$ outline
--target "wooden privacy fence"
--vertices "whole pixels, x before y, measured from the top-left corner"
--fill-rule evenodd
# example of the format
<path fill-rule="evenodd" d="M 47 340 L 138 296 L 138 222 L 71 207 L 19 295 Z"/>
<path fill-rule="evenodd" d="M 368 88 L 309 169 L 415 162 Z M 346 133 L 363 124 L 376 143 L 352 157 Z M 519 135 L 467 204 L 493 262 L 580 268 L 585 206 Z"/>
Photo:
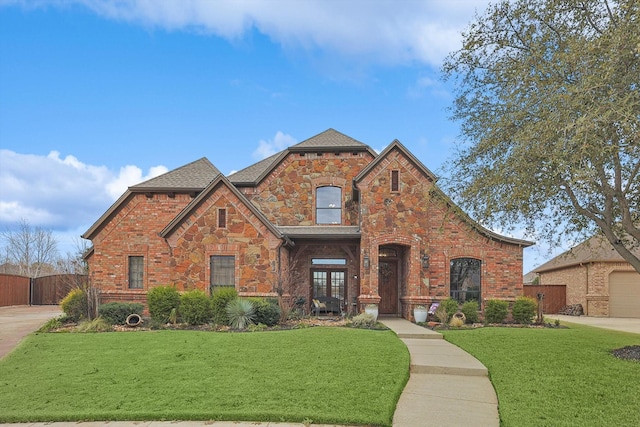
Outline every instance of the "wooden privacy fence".
<path fill-rule="evenodd" d="M 5 274 L 0 274 L 0 306 L 23 305 L 28 305 L 30 298 L 30 278 L 28 277 Z"/>
<path fill-rule="evenodd" d="M 70 290 L 76 287 L 85 285 L 87 280 L 87 275 L 66 274 L 47 276 L 32 279 L 22 276 L 0 274 L 0 306 L 21 305 L 57 305 L 67 295 Z"/>
<path fill-rule="evenodd" d="M 540 293 L 544 294 L 543 302 L 543 313 L 548 314 L 557 314 L 566 304 L 566 285 L 524 285 L 524 295 L 533 298 L 537 300 L 537 295 Z"/>

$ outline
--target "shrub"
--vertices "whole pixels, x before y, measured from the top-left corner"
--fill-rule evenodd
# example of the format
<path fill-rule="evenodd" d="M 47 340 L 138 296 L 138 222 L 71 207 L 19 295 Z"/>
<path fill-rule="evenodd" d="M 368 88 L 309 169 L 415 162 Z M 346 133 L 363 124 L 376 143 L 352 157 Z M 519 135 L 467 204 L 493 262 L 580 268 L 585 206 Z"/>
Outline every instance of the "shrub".
<path fill-rule="evenodd" d="M 435 312 L 435 315 L 442 324 L 446 324 L 448 321 L 450 317 L 444 305 L 440 304 L 437 308 Z"/>
<path fill-rule="evenodd" d="M 508 302 L 501 300 L 487 300 L 484 311 L 485 319 L 485 323 L 502 323 L 506 319 L 508 312 Z"/>
<path fill-rule="evenodd" d="M 227 303 L 226 310 L 229 321 L 232 328 L 240 330 L 244 330 L 247 326 L 253 322 L 255 315 L 254 307 L 252 302 L 246 299 L 237 298 Z"/>
<path fill-rule="evenodd" d="M 250 298 L 249 300 L 253 303 L 255 311 L 255 322 L 259 324 L 263 324 L 268 327 L 275 326 L 279 322 L 280 316 L 280 308 L 278 305 L 277 301 L 269 300 L 262 298 Z"/>
<path fill-rule="evenodd" d="M 525 296 L 517 298 L 512 308 L 512 314 L 513 318 L 516 323 L 527 324 L 531 323 L 533 319 L 537 313 L 537 304 L 536 300 L 530 297 L 523 297 Z"/>
<path fill-rule="evenodd" d="M 175 287 L 169 285 L 167 286 L 160 286 L 150 289 L 147 294 L 147 300 L 150 316 L 154 319 L 167 324 L 172 309 L 178 309 L 180 304 L 180 295 Z"/>
<path fill-rule="evenodd" d="M 99 306 L 98 310 L 99 316 L 103 318 L 107 323 L 120 325 L 125 324 L 127 317 L 131 314 L 137 314 L 142 316 L 144 307 L 141 303 L 110 302 Z"/>
<path fill-rule="evenodd" d="M 212 308 L 212 319 L 215 324 L 222 325 L 228 325 L 230 324 L 226 309 L 228 303 L 238 297 L 237 292 L 234 288 L 229 287 L 227 288 L 219 288 L 215 290 L 212 296 L 211 306 Z"/>
<path fill-rule="evenodd" d="M 351 322 L 351 326 L 357 328 L 365 328 L 369 329 L 375 327 L 376 323 L 376 319 L 373 315 L 366 313 L 360 313 L 352 318 Z"/>
<path fill-rule="evenodd" d="M 450 319 L 458 310 L 458 302 L 455 300 L 450 298 L 446 298 L 440 302 L 440 306 L 444 307 Z"/>
<path fill-rule="evenodd" d="M 75 330 L 77 332 L 108 332 L 113 330 L 112 325 L 101 317 L 99 317 L 91 321 L 84 321 L 79 324 L 78 325 Z"/>
<path fill-rule="evenodd" d="M 473 300 L 465 302 L 462 306 L 461 310 L 466 317 L 466 323 L 477 323 L 479 319 L 478 312 L 479 307 L 477 301 Z"/>
<path fill-rule="evenodd" d="M 179 309 L 182 320 L 192 325 L 201 325 L 210 322 L 212 317 L 211 301 L 203 291 L 197 289 L 185 293 L 180 296 L 180 309 Z"/>
<path fill-rule="evenodd" d="M 76 321 L 87 317 L 88 305 L 86 292 L 79 288 L 77 288 L 70 291 L 65 298 L 61 301 L 60 306 L 70 321 Z"/>
<path fill-rule="evenodd" d="M 461 327 L 465 324 L 465 320 L 463 317 L 459 317 L 456 316 L 452 317 L 449 323 L 450 326 L 455 327 Z"/>
<path fill-rule="evenodd" d="M 63 326 L 63 320 L 64 316 L 58 316 L 60 317 L 53 318 L 49 320 L 41 327 L 36 331 L 42 333 L 50 332 Z"/>

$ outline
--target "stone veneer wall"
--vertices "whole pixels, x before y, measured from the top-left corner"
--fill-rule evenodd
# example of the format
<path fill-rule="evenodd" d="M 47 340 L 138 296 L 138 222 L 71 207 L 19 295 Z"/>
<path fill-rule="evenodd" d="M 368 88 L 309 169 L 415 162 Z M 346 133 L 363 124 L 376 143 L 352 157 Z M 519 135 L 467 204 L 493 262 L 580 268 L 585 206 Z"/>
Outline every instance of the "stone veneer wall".
<path fill-rule="evenodd" d="M 342 187 L 343 201 L 342 225 L 358 225 L 358 216 L 357 203 L 352 200 L 353 192 L 353 178 L 373 159 L 369 152 L 360 152 L 354 153 L 348 152 L 330 153 L 290 153 L 257 188 L 242 188 L 243 193 L 250 199 L 273 224 L 284 226 L 310 226 L 315 225 L 315 188 L 330 185 Z"/>
<path fill-rule="evenodd" d="M 522 248 L 517 245 L 493 240 L 481 234 L 459 218 L 456 208 L 450 208 L 434 189 L 434 184 L 428 180 L 416 166 L 398 150 L 394 150 L 358 184 L 361 191 L 362 231 L 361 252 L 370 256 L 371 268 L 365 271 L 361 283 L 361 296 L 377 295 L 378 286 L 377 269 L 377 247 L 383 244 L 399 244 L 406 248 L 409 261 L 407 280 L 407 293 L 403 299 L 403 314 L 407 317 L 412 305 L 449 297 L 449 277 L 450 261 L 455 258 L 470 257 L 482 260 L 482 298 L 512 300 L 523 294 L 522 283 Z M 391 173 L 394 169 L 400 172 L 400 191 L 392 192 L 390 186 Z M 422 254 L 430 256 L 429 269 L 422 269 L 420 261 Z"/>
<path fill-rule="evenodd" d="M 209 292 L 210 274 L 210 256 L 215 255 L 233 255 L 235 259 L 235 284 L 240 294 L 256 296 L 275 295 L 272 288 L 276 282 L 278 261 L 278 248 L 282 242 L 265 225 L 256 218 L 246 205 L 239 200 L 226 186 L 221 185 L 212 192 L 168 239 L 169 243 L 173 250 L 172 265 L 172 282 L 176 284 L 180 290 L 199 289 Z M 218 210 L 222 208 L 226 209 L 226 227 L 218 228 Z"/>

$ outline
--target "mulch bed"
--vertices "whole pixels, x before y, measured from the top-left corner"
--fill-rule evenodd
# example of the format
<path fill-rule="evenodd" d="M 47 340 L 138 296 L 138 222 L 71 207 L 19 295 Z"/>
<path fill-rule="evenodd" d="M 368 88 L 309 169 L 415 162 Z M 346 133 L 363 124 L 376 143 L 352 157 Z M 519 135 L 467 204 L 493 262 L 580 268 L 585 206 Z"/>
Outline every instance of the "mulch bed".
<path fill-rule="evenodd" d="M 629 360 L 640 361 L 640 345 L 633 345 L 631 346 L 627 346 L 622 348 L 616 349 L 611 352 L 614 357 L 625 360 Z"/>

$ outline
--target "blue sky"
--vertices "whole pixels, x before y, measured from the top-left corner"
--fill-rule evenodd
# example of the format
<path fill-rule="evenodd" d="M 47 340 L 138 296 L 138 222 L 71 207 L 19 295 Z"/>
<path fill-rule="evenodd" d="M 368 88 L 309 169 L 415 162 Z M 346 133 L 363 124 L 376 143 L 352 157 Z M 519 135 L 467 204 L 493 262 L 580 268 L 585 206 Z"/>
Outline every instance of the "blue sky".
<path fill-rule="evenodd" d="M 440 80 L 440 64 L 447 53 L 460 47 L 461 33 L 477 11 L 482 12 L 489 0 L 406 1 L 376 0 L 184 1 L 86 0 L 20 2 L 0 0 L 0 230 L 9 229 L 22 219 L 54 231 L 64 252 L 129 186 L 205 156 L 226 175 L 332 127 L 380 151 L 397 138 L 430 169 L 440 175 L 443 163 L 451 156 L 458 130 L 445 111 L 453 103 L 449 86 Z M 539 248 L 525 251 L 525 272 L 544 261 L 549 255 Z"/>

